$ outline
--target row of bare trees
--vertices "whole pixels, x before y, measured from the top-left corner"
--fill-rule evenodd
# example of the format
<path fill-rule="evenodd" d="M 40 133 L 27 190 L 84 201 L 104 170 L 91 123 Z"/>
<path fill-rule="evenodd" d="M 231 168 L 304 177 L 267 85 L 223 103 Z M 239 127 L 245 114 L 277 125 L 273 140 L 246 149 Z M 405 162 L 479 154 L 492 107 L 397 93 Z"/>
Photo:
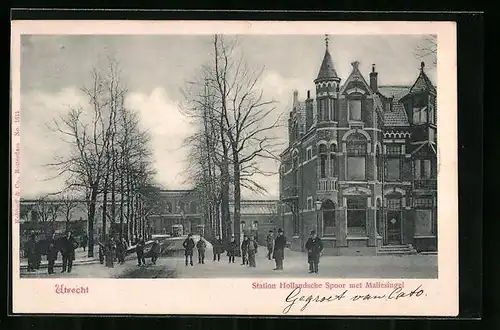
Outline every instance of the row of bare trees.
<path fill-rule="evenodd" d="M 154 186 L 153 179 L 154 173 L 151 162 L 150 133 L 141 127 L 138 114 L 133 110 L 126 107 L 124 102 L 127 91 L 119 64 L 115 58 L 109 58 L 104 69 L 94 68 L 91 72 L 91 84 L 81 89 L 88 104 L 70 108 L 68 112 L 52 122 L 51 129 L 59 134 L 63 140 L 67 142 L 70 148 L 70 153 L 57 158 L 50 166 L 57 169 L 57 176 L 64 176 L 66 181 L 66 191 L 83 195 L 88 215 L 88 246 L 94 246 L 94 227 L 97 211 L 101 208 L 102 220 L 102 240 L 111 235 L 123 237 L 130 241 L 132 237 L 140 235 L 146 236 L 148 229 L 148 216 L 157 210 L 159 189 Z M 93 249 L 89 249 L 89 257 L 93 257 Z M 107 233 L 108 223 L 112 232 Z"/>
<path fill-rule="evenodd" d="M 212 235 L 219 234 L 226 238 L 234 234 L 236 241 L 240 242 L 240 215 L 242 187 L 256 193 L 263 193 L 267 190 L 257 181 L 256 176 L 271 176 L 275 172 L 266 172 L 259 164 L 264 159 L 276 159 L 275 152 L 281 144 L 275 130 L 281 126 L 280 115 L 275 114 L 275 100 L 269 100 L 264 97 L 261 86 L 263 69 L 253 70 L 239 54 L 237 40 L 214 34 L 212 41 L 211 60 L 198 72 L 196 81 L 189 81 L 184 92 L 187 103 L 182 112 L 197 124 L 197 131 L 185 141 L 190 150 L 188 158 L 190 179 L 197 189 L 209 228 L 207 228 Z M 233 222 L 230 218 L 229 199 L 234 200 Z"/>

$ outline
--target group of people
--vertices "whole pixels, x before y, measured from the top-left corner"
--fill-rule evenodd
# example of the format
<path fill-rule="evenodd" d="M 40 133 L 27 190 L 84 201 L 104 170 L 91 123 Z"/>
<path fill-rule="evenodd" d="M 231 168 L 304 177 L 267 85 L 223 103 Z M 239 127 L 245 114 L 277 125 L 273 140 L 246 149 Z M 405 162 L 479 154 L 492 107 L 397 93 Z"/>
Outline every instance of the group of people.
<path fill-rule="evenodd" d="M 63 238 L 57 238 L 55 233 L 52 234 L 51 238 L 46 241 L 46 250 L 41 252 L 41 244 L 36 239 L 36 235 L 32 234 L 25 247 L 28 259 L 28 264 L 27 271 L 31 272 L 39 268 L 41 260 L 41 255 L 46 253 L 47 257 L 47 268 L 49 274 L 53 274 L 54 270 L 55 262 L 58 258 L 60 252 L 62 256 L 62 273 L 66 272 L 70 273 L 72 270 L 73 262 L 75 258 L 75 250 L 79 245 L 76 239 L 72 235 L 71 231 L 68 231 Z"/>
<path fill-rule="evenodd" d="M 220 261 L 220 255 L 227 251 L 228 263 L 235 263 L 235 258 L 241 250 L 242 264 L 251 267 L 256 267 L 256 255 L 258 251 L 259 245 L 254 235 L 245 235 L 239 247 L 233 234 L 230 239 L 225 245 L 219 234 L 213 242 L 213 261 Z M 286 238 L 283 234 L 283 230 L 280 228 L 275 239 L 271 229 L 267 238 L 267 258 L 270 260 L 274 259 L 276 264 L 275 270 L 283 270 L 284 249 L 286 245 Z M 200 239 L 195 243 L 191 232 L 183 243 L 185 254 L 185 266 L 189 265 L 193 266 L 193 259 L 194 249 L 196 248 L 198 252 L 198 264 L 205 264 L 206 242 L 201 234 Z"/>
<path fill-rule="evenodd" d="M 103 265 L 106 259 L 106 266 L 113 267 L 113 262 L 117 262 L 120 264 L 125 264 L 125 258 L 130 247 L 125 238 L 119 239 L 115 239 L 112 235 L 105 244 L 99 244 L 99 255 L 100 263 Z M 145 251 L 146 243 L 141 234 L 135 237 L 131 244 L 132 246 L 135 245 L 135 250 L 132 250 L 132 254 L 135 251 L 137 259 L 137 266 L 139 267 L 146 266 L 146 256 Z M 149 255 L 152 264 L 156 264 L 159 257 L 161 248 L 158 240 L 155 240 L 152 245 Z"/>

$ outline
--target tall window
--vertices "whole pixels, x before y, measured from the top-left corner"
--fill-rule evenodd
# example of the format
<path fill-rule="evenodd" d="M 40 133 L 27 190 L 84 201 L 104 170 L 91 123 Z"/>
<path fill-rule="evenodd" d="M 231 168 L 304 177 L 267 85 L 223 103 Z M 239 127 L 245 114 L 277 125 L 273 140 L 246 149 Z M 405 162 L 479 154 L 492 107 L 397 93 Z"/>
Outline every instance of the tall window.
<path fill-rule="evenodd" d="M 337 177 L 338 175 L 338 169 L 336 154 L 335 155 L 336 150 L 336 146 L 335 144 L 331 144 L 330 147 L 330 176 Z"/>
<path fill-rule="evenodd" d="M 179 212 L 184 212 L 185 210 L 185 206 L 184 202 L 180 201 L 178 204 L 178 208 Z"/>
<path fill-rule="evenodd" d="M 327 152 L 326 145 L 322 144 L 319 146 L 320 164 L 320 177 L 322 178 L 326 178 L 326 174 L 327 158 Z"/>
<path fill-rule="evenodd" d="M 397 144 L 390 144 L 386 146 L 386 156 L 387 154 L 386 163 L 386 170 L 385 177 L 386 181 L 399 181 L 401 178 L 401 145 Z"/>
<path fill-rule="evenodd" d="M 384 181 L 383 180 L 383 171 L 384 173 L 383 158 L 381 152 L 380 154 L 380 149 L 378 146 L 376 149 L 376 157 L 377 167 L 376 165 L 377 171 L 377 180 L 380 182 Z"/>
<path fill-rule="evenodd" d="M 419 235 L 423 236 L 430 235 L 435 235 L 434 229 L 433 216 L 433 212 L 435 212 L 433 202 L 433 196 L 420 196 L 414 198 L 415 218 L 415 235 Z"/>
<path fill-rule="evenodd" d="M 348 100 L 349 120 L 354 121 L 361 121 L 362 119 L 361 113 L 362 107 L 362 101 L 358 99 Z"/>
<path fill-rule="evenodd" d="M 323 222 L 323 235 L 327 236 L 328 235 L 334 235 L 335 233 L 335 207 L 334 203 L 330 200 L 325 200 L 322 204 L 321 210 L 322 208 Z"/>
<path fill-rule="evenodd" d="M 172 211 L 172 205 L 171 203 L 167 201 L 165 205 L 165 213 L 171 213 Z"/>
<path fill-rule="evenodd" d="M 366 218 L 367 198 L 363 196 L 353 196 L 347 198 L 347 235 L 366 235 Z"/>
<path fill-rule="evenodd" d="M 436 118 L 435 107 L 433 102 L 431 99 L 431 102 L 429 104 L 429 122 L 433 124 L 437 123 L 436 122 Z"/>
<path fill-rule="evenodd" d="M 292 216 L 293 218 L 293 234 L 295 235 L 299 235 L 300 231 L 300 226 L 299 221 L 298 212 L 293 212 Z"/>
<path fill-rule="evenodd" d="M 308 147 L 307 150 L 307 157 L 306 155 L 307 158 L 305 159 L 310 160 L 312 159 L 312 147 Z"/>
<path fill-rule="evenodd" d="M 329 106 L 328 106 L 330 114 L 330 120 L 334 121 L 338 120 L 336 119 L 335 108 L 335 100 L 333 99 L 328 99 Z"/>
<path fill-rule="evenodd" d="M 193 200 L 190 204 L 190 213 L 195 214 L 197 213 L 197 203 L 194 201 Z"/>
<path fill-rule="evenodd" d="M 358 133 L 356 133 L 349 136 L 347 140 L 346 150 L 347 152 L 347 179 L 353 181 L 365 180 L 366 176 L 365 171 L 366 160 L 367 146 L 367 142 L 365 137 Z"/>
<path fill-rule="evenodd" d="M 433 177 L 432 168 L 432 161 L 429 159 L 415 159 L 414 162 L 414 178 L 417 179 L 430 179 Z"/>
<path fill-rule="evenodd" d="M 299 168 L 299 156 L 298 152 L 297 152 L 293 154 L 293 167 L 294 171 L 293 176 L 293 185 L 295 190 L 298 184 Z"/>
<path fill-rule="evenodd" d="M 317 102 L 318 110 L 318 121 L 320 121 L 324 120 L 324 115 L 325 117 L 324 111 L 325 113 L 324 104 L 322 100 L 318 100 Z"/>

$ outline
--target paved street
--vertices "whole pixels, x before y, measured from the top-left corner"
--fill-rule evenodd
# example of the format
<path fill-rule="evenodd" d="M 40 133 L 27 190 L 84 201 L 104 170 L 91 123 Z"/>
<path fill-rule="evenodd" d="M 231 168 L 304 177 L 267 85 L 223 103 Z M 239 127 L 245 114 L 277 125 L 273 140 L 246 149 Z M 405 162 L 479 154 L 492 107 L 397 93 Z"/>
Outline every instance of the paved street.
<path fill-rule="evenodd" d="M 22 277 L 33 278 L 89 277 L 100 278 L 201 278 L 220 278 L 229 277 L 234 278 L 253 277 L 295 277 L 310 276 L 336 278 L 437 278 L 437 256 L 430 255 L 384 256 L 370 257 L 352 256 L 322 257 L 320 263 L 320 269 L 319 274 L 315 275 L 308 274 L 308 267 L 306 255 L 300 252 L 286 251 L 283 271 L 273 271 L 275 261 L 266 259 L 264 252 L 257 256 L 257 268 L 251 268 L 241 265 L 241 258 L 236 258 L 235 264 L 229 264 L 227 257 L 223 255 L 220 262 L 213 262 L 211 252 L 207 253 L 205 264 L 197 264 L 196 251 L 194 258 L 195 263 L 193 267 L 184 265 L 184 258 L 162 258 L 158 260 L 157 265 L 149 265 L 145 267 L 137 267 L 135 259 L 127 260 L 124 265 L 115 264 L 115 268 L 107 268 L 102 264 L 75 265 L 71 274 L 60 273 L 60 268 L 56 268 L 56 273 L 51 275 L 46 274 L 46 268 L 33 273 L 20 272 Z"/>

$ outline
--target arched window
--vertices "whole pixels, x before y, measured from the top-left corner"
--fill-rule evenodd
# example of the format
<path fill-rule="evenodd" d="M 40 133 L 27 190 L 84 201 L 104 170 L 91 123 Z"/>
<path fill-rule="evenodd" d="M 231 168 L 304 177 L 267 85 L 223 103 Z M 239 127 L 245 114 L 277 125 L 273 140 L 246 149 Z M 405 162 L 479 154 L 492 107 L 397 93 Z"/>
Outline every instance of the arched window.
<path fill-rule="evenodd" d="M 335 155 L 336 150 L 336 146 L 335 144 L 331 144 L 330 147 L 330 176 L 335 177 L 339 176 L 338 175 L 338 166 L 336 154 Z"/>
<path fill-rule="evenodd" d="M 319 146 L 319 150 L 320 172 L 320 177 L 322 178 L 326 178 L 327 174 L 326 175 L 327 157 L 327 149 L 326 145 L 322 144 Z"/>
<path fill-rule="evenodd" d="M 346 143 L 347 161 L 347 179 L 351 181 L 362 181 L 366 180 L 366 173 L 365 169 L 366 165 L 367 143 L 365 136 L 359 133 L 355 133 L 348 136 Z"/>
<path fill-rule="evenodd" d="M 293 159 L 293 167 L 294 171 L 293 176 L 293 185 L 295 188 L 298 184 L 299 168 L 299 156 L 298 152 L 294 152 L 292 157 Z"/>
<path fill-rule="evenodd" d="M 321 211 L 322 209 L 323 221 L 323 235 L 326 236 L 330 236 L 335 235 L 335 207 L 334 203 L 330 200 L 325 200 L 322 204 Z"/>

